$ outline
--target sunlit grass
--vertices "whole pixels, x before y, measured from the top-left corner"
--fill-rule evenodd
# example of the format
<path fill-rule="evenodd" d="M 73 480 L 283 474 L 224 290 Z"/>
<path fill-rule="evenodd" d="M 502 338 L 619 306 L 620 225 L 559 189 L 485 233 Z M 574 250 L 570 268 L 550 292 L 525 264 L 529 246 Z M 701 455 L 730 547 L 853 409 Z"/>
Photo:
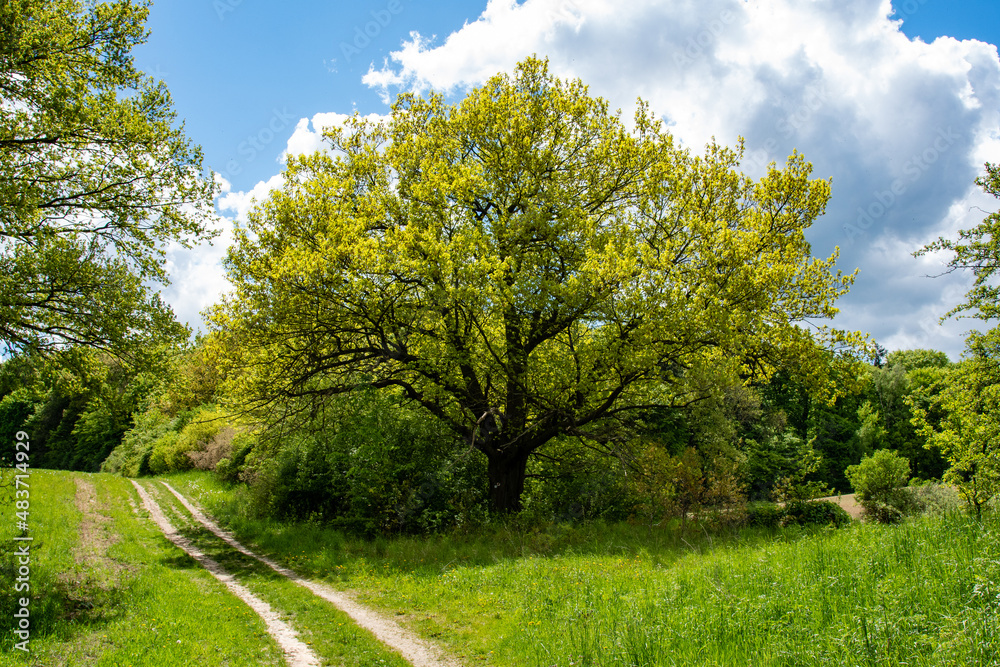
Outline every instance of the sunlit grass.
<path fill-rule="evenodd" d="M 193 561 L 168 542 L 151 523 L 139 520 L 128 503 L 128 497 L 138 504 L 130 483 L 121 477 L 35 470 L 31 475 L 32 592 L 30 654 L 14 650 L 10 622 L 0 622 L 0 665 L 73 665 L 282 665 L 281 653 L 258 616 Z M 81 514 L 74 505 L 77 476 L 94 484 L 97 491 L 97 510 L 110 518 L 105 531 L 116 542 L 107 549 L 106 560 L 80 560 L 77 551 Z M 11 584 L 7 570 L 0 578 L 4 617 L 9 619 Z M 0 541 L 6 554 L 12 538 L 12 521 L 0 520 Z"/>
<path fill-rule="evenodd" d="M 239 534 L 302 573 L 360 591 L 360 598 L 409 623 L 413 628 L 462 655 L 496 665 L 831 665 L 1000 665 L 1000 531 L 995 517 L 981 523 L 961 515 L 916 519 L 900 526 L 854 525 L 845 529 L 750 531 L 720 535 L 656 531 L 625 525 L 550 526 L 532 531 L 500 526 L 474 534 L 363 541 L 314 524 L 289 525 L 247 517 L 233 492 L 206 476 L 186 475 L 171 481 L 197 498 Z"/>
<path fill-rule="evenodd" d="M 147 488 L 175 527 L 193 542 L 198 549 L 221 565 L 253 593 L 268 603 L 292 625 L 302 641 L 307 643 L 325 663 L 348 667 L 374 665 L 406 667 L 409 663 L 400 656 L 386 648 L 369 632 L 359 627 L 344 613 L 306 589 L 286 579 L 264 564 L 237 551 L 196 522 L 174 496 L 159 483 L 147 483 Z"/>

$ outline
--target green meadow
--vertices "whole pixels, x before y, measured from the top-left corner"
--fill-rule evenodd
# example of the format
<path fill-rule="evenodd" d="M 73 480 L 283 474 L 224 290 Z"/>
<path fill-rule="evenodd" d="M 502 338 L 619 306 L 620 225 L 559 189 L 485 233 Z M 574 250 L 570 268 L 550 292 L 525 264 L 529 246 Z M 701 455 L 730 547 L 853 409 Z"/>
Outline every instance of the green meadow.
<path fill-rule="evenodd" d="M 524 527 L 510 521 L 465 533 L 363 540 L 315 523 L 288 524 L 246 516 L 242 494 L 205 473 L 171 475 L 169 483 L 204 507 L 248 545 L 308 577 L 330 583 L 445 648 L 465 664 L 561 666 L 762 665 L 1000 665 L 1000 526 L 992 514 L 982 521 L 960 514 L 918 517 L 896 526 L 855 523 L 848 527 L 716 530 L 690 525 L 686 531 L 597 522 Z M 31 653 L 16 651 L 9 621 L 0 641 L 0 665 L 282 665 L 281 653 L 259 618 L 189 557 L 168 542 L 147 517 L 129 481 L 115 476 L 38 470 L 31 474 Z M 150 478 L 143 482 L 178 529 L 290 622 L 326 665 L 406 665 L 337 609 L 232 549 L 198 524 L 163 486 Z M 12 521 L 3 522 L 3 615 L 13 618 Z M 92 485 L 93 498 L 81 500 L 79 485 Z"/>
<path fill-rule="evenodd" d="M 30 477 L 31 592 L 29 653 L 15 649 L 12 620 L 15 611 L 14 564 L 11 554 L 14 520 L 0 522 L 3 559 L 0 574 L 2 614 L 5 619 L 0 634 L 0 665 L 99 665 L 159 667 L 201 665 L 284 665 L 280 648 L 268 634 L 262 619 L 196 562 L 168 541 L 150 520 L 129 480 L 113 475 L 34 470 Z M 300 635 L 328 665 L 406 665 L 338 611 L 299 588 L 224 548 L 206 531 L 199 530 L 169 502 L 172 496 L 146 479 L 145 483 L 175 526 L 296 627 Z M 96 493 L 88 519 L 77 507 L 77 481 L 92 485 Z"/>
<path fill-rule="evenodd" d="M 31 593 L 29 654 L 16 650 L 9 620 L 0 639 L 1 664 L 62 665 L 107 665 L 282 664 L 280 648 L 269 637 L 262 621 L 193 560 L 171 545 L 154 524 L 134 512 L 128 501 L 138 502 L 130 481 L 116 476 L 34 470 L 30 476 Z M 0 542 L 3 546 L 2 602 L 4 618 L 11 619 L 14 609 L 11 546 L 14 524 L 12 516 L 0 523 Z M 93 484 L 96 494 L 94 511 L 106 518 L 81 541 L 83 513 L 76 508 L 77 479 Z M 99 543 L 103 552 L 95 554 L 85 542 Z"/>
<path fill-rule="evenodd" d="M 713 532 L 698 528 L 653 530 L 627 524 L 560 524 L 524 529 L 512 523 L 466 534 L 360 540 L 315 524 L 291 525 L 245 517 L 242 498 L 206 474 L 185 474 L 170 482 L 222 519 L 240 537 L 303 574 L 358 593 L 360 599 L 403 621 L 426 637 L 438 641 L 470 663 L 504 665 L 619 665 L 623 667 L 684 665 L 1000 665 L 1000 537 L 995 517 L 979 521 L 960 514 L 919 517 L 897 526 L 856 523 L 847 528 L 752 530 Z"/>

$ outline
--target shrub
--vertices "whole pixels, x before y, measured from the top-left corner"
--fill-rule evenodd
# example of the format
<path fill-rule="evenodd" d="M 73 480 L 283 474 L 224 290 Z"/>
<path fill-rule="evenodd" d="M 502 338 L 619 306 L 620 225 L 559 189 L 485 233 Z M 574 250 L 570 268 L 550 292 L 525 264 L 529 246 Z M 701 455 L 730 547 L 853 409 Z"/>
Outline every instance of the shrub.
<path fill-rule="evenodd" d="M 210 471 L 218 460 L 230 454 L 232 437 L 235 433 L 228 421 L 225 413 L 213 406 L 205 406 L 193 411 L 189 422 L 179 431 L 178 439 L 171 461 L 172 469 L 180 470 L 195 467 Z M 227 427 L 231 432 L 222 434 Z"/>
<path fill-rule="evenodd" d="M 283 518 L 317 520 L 355 532 L 370 535 L 394 532 L 430 532 L 464 524 L 481 515 L 485 504 L 484 457 L 459 443 L 454 435 L 433 418 L 388 396 L 361 392 L 336 399 L 316 414 L 315 419 L 290 433 L 263 433 L 248 455 L 238 477 L 248 483 L 253 513 Z M 222 474 L 233 476 L 237 453 L 222 466 Z"/>
<path fill-rule="evenodd" d="M 121 442 L 103 462 L 100 470 L 130 476 L 158 474 L 195 467 L 212 471 L 220 460 L 233 456 L 233 444 L 237 434 L 237 427 L 227 422 L 225 414 L 213 406 L 205 406 L 179 415 L 171 419 L 155 408 L 136 414 L 134 426 L 125 433 Z"/>
<path fill-rule="evenodd" d="M 178 435 L 177 431 L 167 431 L 153 443 L 148 458 L 148 472 L 152 474 L 163 474 L 175 469 L 174 464 L 176 458 Z"/>
<path fill-rule="evenodd" d="M 774 528 L 795 525 L 803 526 L 812 525 L 832 525 L 839 528 L 851 522 L 851 516 L 837 504 L 830 501 L 792 501 L 784 505 L 764 502 L 749 503 L 746 508 L 745 525 L 766 528 Z"/>
<path fill-rule="evenodd" d="M 913 494 L 906 486 L 910 472 L 909 461 L 893 451 L 883 449 L 863 458 L 859 464 L 850 466 L 844 472 L 854 488 L 858 502 L 864 508 L 865 516 L 882 523 L 895 523 L 916 510 L 916 503 Z"/>
<path fill-rule="evenodd" d="M 751 502 L 746 506 L 745 524 L 749 526 L 768 528 L 775 528 L 779 526 L 783 515 L 783 509 L 774 503 L 766 502 Z"/>
<path fill-rule="evenodd" d="M 103 472 L 117 473 L 133 477 L 150 473 L 149 462 L 155 443 L 171 429 L 172 421 L 157 410 L 153 409 L 136 415 L 134 426 L 125 433 L 120 444 L 110 453 L 100 467 Z"/>
<path fill-rule="evenodd" d="M 851 517 L 842 507 L 831 501 L 791 501 L 782 510 L 781 525 L 832 525 L 839 528 L 850 523 Z"/>
<path fill-rule="evenodd" d="M 633 519 L 652 525 L 674 518 L 679 518 L 683 531 L 689 519 L 707 519 L 717 524 L 742 523 L 746 500 L 745 489 L 739 478 L 737 462 L 725 454 L 716 454 L 713 458 L 704 457 L 693 447 L 687 447 L 677 455 L 671 456 L 659 444 L 649 444 L 636 460 L 639 470 L 633 477 L 632 484 L 635 501 Z"/>
<path fill-rule="evenodd" d="M 962 503 L 959 493 L 953 486 L 947 485 L 932 481 L 914 484 L 911 488 L 917 507 L 922 513 L 936 515 L 947 514 L 959 510 Z"/>
<path fill-rule="evenodd" d="M 224 459 L 228 460 L 233 452 L 233 443 L 237 433 L 236 428 L 228 424 L 221 427 L 201 449 L 196 449 L 187 453 L 196 468 L 202 470 L 215 470 L 219 462 Z"/>
<path fill-rule="evenodd" d="M 257 436 L 249 432 L 239 432 L 234 435 L 230 444 L 230 454 L 218 460 L 213 470 L 219 478 L 228 482 L 235 482 L 240 478 L 240 474 L 244 470 L 247 460 L 257 443 Z"/>
<path fill-rule="evenodd" d="M 750 437 L 743 440 L 743 452 L 747 458 L 745 468 L 747 478 L 751 480 L 751 497 L 755 500 L 770 498 L 782 502 L 793 500 L 805 500 L 830 494 L 822 482 L 809 479 L 819 468 L 822 459 L 814 449 L 812 440 L 806 442 L 791 429 L 787 429 L 759 443 Z"/>

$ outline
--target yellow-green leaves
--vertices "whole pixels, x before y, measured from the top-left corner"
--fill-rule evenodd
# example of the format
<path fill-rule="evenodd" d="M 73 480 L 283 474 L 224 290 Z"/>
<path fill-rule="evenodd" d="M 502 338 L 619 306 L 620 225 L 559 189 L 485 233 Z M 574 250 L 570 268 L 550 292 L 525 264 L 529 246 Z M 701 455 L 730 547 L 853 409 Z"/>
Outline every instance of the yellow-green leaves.
<path fill-rule="evenodd" d="M 827 318 L 852 279 L 833 274 L 833 259 L 813 259 L 803 231 L 822 213 L 830 194 L 829 182 L 810 179 L 810 166 L 797 154 L 757 183 L 738 172 L 739 152 L 713 144 L 698 158 L 679 148 L 641 103 L 633 133 L 579 82 L 555 79 L 543 61 L 528 59 L 511 76 L 499 74 L 454 107 L 437 97 L 402 96 L 383 125 L 354 119 L 348 128 L 328 133 L 333 153 L 290 161 L 285 186 L 250 217 L 250 228 L 231 250 L 227 266 L 236 291 L 214 316 L 215 327 L 238 342 L 234 359 L 249 404 L 342 392 L 358 386 L 392 387 L 422 404 L 491 458 L 491 475 L 523 473 L 523 458 L 559 433 L 580 434 L 640 406 L 667 404 L 685 393 L 685 370 L 718 362 L 734 368 L 753 355 L 753 374 L 770 372 L 761 359 L 778 359 L 783 345 L 814 355 L 816 347 L 800 324 L 809 318 Z M 498 478 L 494 503 L 503 506 L 518 487 Z"/>

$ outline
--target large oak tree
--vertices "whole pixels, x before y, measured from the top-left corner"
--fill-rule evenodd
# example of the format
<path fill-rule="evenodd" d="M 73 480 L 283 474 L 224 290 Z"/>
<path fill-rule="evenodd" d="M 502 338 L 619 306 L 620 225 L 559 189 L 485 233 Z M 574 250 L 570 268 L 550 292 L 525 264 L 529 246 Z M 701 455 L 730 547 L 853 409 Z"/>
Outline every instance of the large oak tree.
<path fill-rule="evenodd" d="M 628 415 L 688 399 L 686 380 L 698 366 L 726 364 L 745 377 L 768 374 L 779 351 L 787 355 L 817 349 L 803 322 L 834 315 L 833 303 L 853 279 L 834 270 L 832 261 L 813 258 L 802 232 L 823 212 L 831 191 L 827 180 L 809 180 L 810 167 L 798 154 L 757 182 L 738 172 L 739 153 L 711 144 L 702 158 L 683 150 L 641 103 L 631 130 L 579 81 L 563 81 L 549 74 L 547 62 L 528 58 L 510 75 L 497 75 L 453 107 L 438 96 L 401 95 L 385 123 L 357 119 L 328 132 L 329 150 L 289 160 L 284 186 L 253 212 L 227 257 L 228 275 L 235 288 L 213 314 L 214 325 L 230 342 L 230 374 L 247 406 L 274 415 L 276 406 L 368 387 L 397 391 L 443 421 L 487 457 L 491 504 L 499 512 L 519 509 L 528 458 L 561 433 L 606 441 Z"/>
<path fill-rule="evenodd" d="M 149 3 L 121 1 L 98 4 L 76 0 L 4 0 L 0 5 L 0 309 L 0 344 L 9 350 L 46 351 L 72 344 L 119 350 L 139 348 L 150 340 L 183 336 L 184 330 L 150 286 L 167 282 L 163 250 L 170 242 L 186 245 L 211 235 L 207 225 L 213 213 L 211 183 L 202 178 L 200 150 L 192 145 L 177 124 L 167 87 L 135 69 L 131 50 L 146 39 L 144 25 Z"/>

